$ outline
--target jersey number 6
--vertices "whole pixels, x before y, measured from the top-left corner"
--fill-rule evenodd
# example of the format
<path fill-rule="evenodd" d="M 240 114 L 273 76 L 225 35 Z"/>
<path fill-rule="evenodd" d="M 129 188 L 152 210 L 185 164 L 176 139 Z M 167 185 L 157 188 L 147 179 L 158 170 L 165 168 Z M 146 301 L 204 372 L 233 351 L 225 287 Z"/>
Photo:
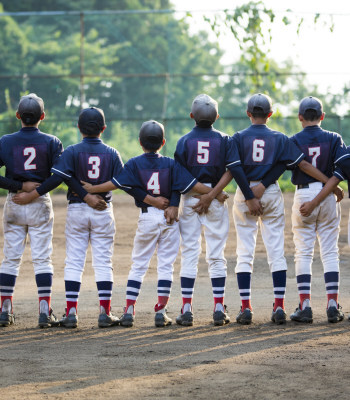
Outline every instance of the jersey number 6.
<path fill-rule="evenodd" d="M 252 157 L 253 161 L 258 162 L 262 162 L 264 158 L 264 151 L 265 141 L 260 139 L 255 139 L 253 142 L 253 148 Z"/>

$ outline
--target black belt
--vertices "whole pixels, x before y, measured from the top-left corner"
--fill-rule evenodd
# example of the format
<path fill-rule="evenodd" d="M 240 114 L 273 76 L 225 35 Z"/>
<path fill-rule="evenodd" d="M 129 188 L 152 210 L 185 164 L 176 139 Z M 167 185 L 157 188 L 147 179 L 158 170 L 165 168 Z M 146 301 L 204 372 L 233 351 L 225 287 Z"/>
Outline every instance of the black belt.
<path fill-rule="evenodd" d="M 146 207 L 142 207 L 141 209 L 142 213 L 148 213 L 148 208 Z"/>
<path fill-rule="evenodd" d="M 298 184 L 297 187 L 297 189 L 300 189 L 309 188 L 309 184 Z M 322 187 L 326 184 L 322 183 Z"/>

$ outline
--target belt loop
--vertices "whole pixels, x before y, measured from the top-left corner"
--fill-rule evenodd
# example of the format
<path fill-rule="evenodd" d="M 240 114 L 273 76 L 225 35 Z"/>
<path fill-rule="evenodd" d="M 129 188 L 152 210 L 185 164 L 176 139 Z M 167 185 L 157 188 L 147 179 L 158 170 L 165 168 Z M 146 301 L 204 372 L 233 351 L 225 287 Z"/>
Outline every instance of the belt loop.
<path fill-rule="evenodd" d="M 146 207 L 142 207 L 141 209 L 142 213 L 148 213 L 148 208 Z"/>

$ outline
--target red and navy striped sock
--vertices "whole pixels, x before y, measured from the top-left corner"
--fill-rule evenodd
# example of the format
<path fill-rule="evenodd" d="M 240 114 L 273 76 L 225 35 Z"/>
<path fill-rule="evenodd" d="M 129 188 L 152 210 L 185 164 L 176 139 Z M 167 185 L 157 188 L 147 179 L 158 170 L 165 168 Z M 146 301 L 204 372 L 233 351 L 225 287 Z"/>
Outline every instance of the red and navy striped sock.
<path fill-rule="evenodd" d="M 3 305 L 4 301 L 9 300 L 11 304 L 11 310 L 9 311 L 12 311 L 13 305 L 13 295 L 17 276 L 3 273 L 0 273 L 0 290 L 1 302 L 1 306 L 0 310 L 2 310 Z"/>
<path fill-rule="evenodd" d="M 100 282 L 96 282 L 97 286 L 98 293 L 99 299 L 100 307 L 103 307 L 107 315 L 111 314 L 110 313 L 111 303 L 112 294 L 113 282 L 105 281 L 98 281 Z"/>
<path fill-rule="evenodd" d="M 251 300 L 251 273 L 248 273 L 244 272 L 242 273 L 237 273 L 237 280 L 239 291 L 240 297 L 242 304 L 242 310 L 244 310 L 248 308 L 252 311 Z"/>

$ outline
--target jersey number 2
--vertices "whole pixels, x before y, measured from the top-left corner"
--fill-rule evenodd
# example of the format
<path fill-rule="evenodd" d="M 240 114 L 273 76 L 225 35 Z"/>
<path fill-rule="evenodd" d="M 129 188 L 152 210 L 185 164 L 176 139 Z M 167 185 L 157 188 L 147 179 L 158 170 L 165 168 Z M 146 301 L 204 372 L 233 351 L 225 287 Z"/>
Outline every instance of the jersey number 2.
<path fill-rule="evenodd" d="M 147 184 L 147 190 L 152 191 L 153 194 L 160 194 L 159 174 L 158 172 L 154 172 L 150 178 Z"/>
<path fill-rule="evenodd" d="M 25 162 L 24 163 L 24 170 L 36 170 L 36 164 L 34 164 L 32 163 L 36 156 L 36 149 L 33 147 L 26 147 L 25 149 L 24 147 L 23 154 L 25 156 L 29 156 Z"/>
<path fill-rule="evenodd" d="M 90 156 L 88 160 L 89 165 L 92 165 L 92 170 L 89 170 L 88 173 L 88 177 L 92 179 L 96 179 L 99 178 L 100 174 L 100 167 L 99 169 L 100 163 L 100 158 L 97 156 Z"/>

